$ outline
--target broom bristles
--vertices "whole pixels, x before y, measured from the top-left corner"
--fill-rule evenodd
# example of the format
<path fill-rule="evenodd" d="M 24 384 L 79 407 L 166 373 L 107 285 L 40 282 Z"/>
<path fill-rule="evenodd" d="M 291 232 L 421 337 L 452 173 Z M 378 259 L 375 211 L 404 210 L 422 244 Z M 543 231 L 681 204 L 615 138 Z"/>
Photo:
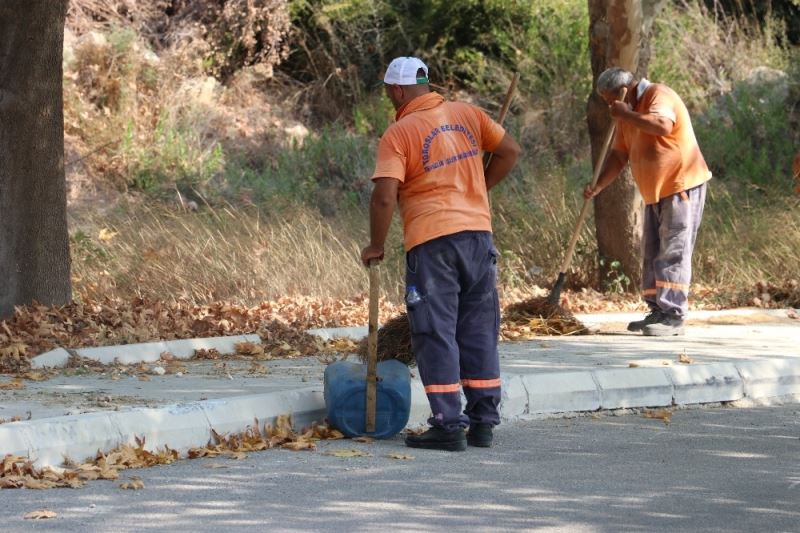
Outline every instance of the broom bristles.
<path fill-rule="evenodd" d="M 515 337 L 520 338 L 548 335 L 565 335 L 588 334 L 588 328 L 582 323 L 569 311 L 560 305 L 548 303 L 548 297 L 537 297 L 507 306 L 503 316 L 503 326 L 511 329 L 525 327 L 525 335 Z"/>
<path fill-rule="evenodd" d="M 531 337 L 550 335 L 578 335 L 588 333 L 588 329 L 567 310 L 561 306 L 548 303 L 547 297 L 537 297 L 508 306 L 503 314 L 501 329 L 515 329 L 524 328 L 524 332 L 513 337 L 520 340 Z M 377 361 L 396 359 L 411 367 L 416 364 L 411 341 L 410 325 L 406 313 L 402 313 L 388 320 L 378 331 Z M 357 353 L 362 362 L 367 362 L 367 339 L 363 338 L 358 344 Z"/>
<path fill-rule="evenodd" d="M 377 352 L 377 359 L 379 362 L 393 359 L 399 360 L 409 366 L 413 366 L 416 364 L 411 343 L 411 334 L 409 321 L 406 313 L 402 313 L 388 320 L 378 331 Z M 357 349 L 357 353 L 362 362 L 367 362 L 367 339 L 365 338 L 360 341 Z"/>

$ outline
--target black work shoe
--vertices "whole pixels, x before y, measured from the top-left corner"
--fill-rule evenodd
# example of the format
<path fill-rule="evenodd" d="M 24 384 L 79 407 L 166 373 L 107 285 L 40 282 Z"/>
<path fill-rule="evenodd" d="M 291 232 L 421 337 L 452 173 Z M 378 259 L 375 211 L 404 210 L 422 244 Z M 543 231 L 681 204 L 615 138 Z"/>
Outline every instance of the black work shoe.
<path fill-rule="evenodd" d="M 684 321 L 680 317 L 663 314 L 658 322 L 650 324 L 644 327 L 642 331 L 643 335 L 648 336 L 669 336 L 684 335 Z"/>
<path fill-rule="evenodd" d="M 662 318 L 663 314 L 659 309 L 654 309 L 642 320 L 630 322 L 627 327 L 628 331 L 636 332 L 637 331 L 641 331 L 647 326 L 658 322 Z"/>
<path fill-rule="evenodd" d="M 442 428 L 432 427 L 425 432 L 419 435 L 414 435 L 410 434 L 405 437 L 405 443 L 408 447 L 415 448 L 440 450 L 449 451 L 465 451 L 467 447 L 467 440 L 464 431 L 460 429 L 455 431 L 446 431 Z"/>
<path fill-rule="evenodd" d="M 481 447 L 487 448 L 492 446 L 493 436 L 493 428 L 491 424 L 483 423 L 474 423 L 476 424 L 471 424 L 468 432 L 466 438 L 468 446 Z"/>

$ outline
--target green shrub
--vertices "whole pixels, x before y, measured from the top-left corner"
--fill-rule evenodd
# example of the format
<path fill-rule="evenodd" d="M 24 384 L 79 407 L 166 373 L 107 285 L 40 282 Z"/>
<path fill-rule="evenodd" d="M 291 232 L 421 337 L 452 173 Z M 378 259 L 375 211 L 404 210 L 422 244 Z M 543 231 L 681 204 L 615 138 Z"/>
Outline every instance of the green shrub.
<path fill-rule="evenodd" d="M 142 142 L 136 137 L 134 124 L 130 123 L 127 129 L 121 147 L 121 152 L 127 163 L 127 176 L 130 184 L 144 191 L 161 192 L 166 188 L 176 185 L 203 190 L 210 181 L 225 169 L 225 157 L 221 144 L 217 141 L 204 139 L 200 132 L 193 128 L 189 120 L 184 124 L 178 123 L 170 117 L 162 116 L 153 134 L 152 142 Z"/>
<path fill-rule="evenodd" d="M 784 70 L 792 63 L 790 50 L 780 46 L 778 37 L 783 31 L 782 23 L 772 19 L 762 25 L 744 17 L 731 16 L 719 18 L 698 0 L 686 0 L 678 3 L 669 2 L 654 23 L 651 45 L 652 55 L 649 67 L 649 76 L 652 80 L 667 83 L 680 95 L 692 110 L 701 111 L 715 98 L 730 91 L 734 83 L 747 78 L 754 67 L 764 66 Z"/>
<path fill-rule="evenodd" d="M 326 205 L 335 210 L 339 201 L 351 206 L 366 205 L 371 187 L 369 179 L 374 168 L 375 154 L 375 143 L 372 137 L 351 133 L 338 123 L 322 129 L 317 135 L 310 136 L 302 143 L 281 151 L 274 157 L 272 164 L 261 170 L 234 168 L 227 175 L 228 185 L 234 190 L 244 188 L 252 190 L 257 201 L 272 202 L 275 196 L 284 196 L 291 200 L 309 204 Z"/>
<path fill-rule="evenodd" d="M 696 134 L 707 162 L 714 175 L 722 180 L 743 184 L 773 185 L 787 191 L 791 189 L 791 163 L 794 150 L 792 136 L 786 134 L 791 131 L 790 118 L 786 110 L 785 97 L 772 91 L 763 84 L 740 84 L 734 91 L 718 99 L 705 114 L 699 116 L 695 123 Z"/>

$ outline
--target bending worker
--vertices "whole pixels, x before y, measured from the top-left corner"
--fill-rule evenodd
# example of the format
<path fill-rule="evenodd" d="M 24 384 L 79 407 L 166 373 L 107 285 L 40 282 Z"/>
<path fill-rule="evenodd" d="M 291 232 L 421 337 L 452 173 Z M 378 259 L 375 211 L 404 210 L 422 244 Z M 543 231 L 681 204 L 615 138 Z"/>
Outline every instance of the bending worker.
<path fill-rule="evenodd" d="M 488 191 L 512 170 L 521 148 L 500 126 L 474 105 L 448 101 L 428 88 L 428 67 L 417 57 L 398 57 L 391 62 L 384 77 L 384 88 L 396 111 L 396 121 L 386 131 L 379 142 L 370 207 L 370 243 L 360 253 L 364 264 L 384 258 L 384 246 L 395 206 L 399 203 L 406 254 L 406 301 L 411 333 L 412 345 L 431 408 L 430 429 L 423 434 L 406 436 L 407 446 L 463 452 L 468 444 L 487 448 L 492 442 L 492 428 L 499 423 L 500 378 L 497 346 L 500 316 L 496 282 L 496 250 L 493 243 Z M 494 154 L 485 174 L 481 155 L 484 150 Z M 460 392 L 463 388 L 468 403 L 462 412 Z"/>
<path fill-rule="evenodd" d="M 644 319 L 629 323 L 628 329 L 652 336 L 680 335 L 684 333 L 684 321 L 687 314 L 693 250 L 704 207 L 707 184 L 711 175 L 697 143 L 687 109 L 678 95 L 669 87 L 643 79 L 637 81 L 630 72 L 615 67 L 602 72 L 597 81 L 597 91 L 609 105 L 611 116 L 618 121 L 612 148 L 595 187 L 587 186 L 584 192 L 586 198 L 593 198 L 613 182 L 628 162 L 645 204 L 642 244 L 643 248 L 642 293 L 650 311 Z M 617 100 L 622 87 L 628 88 L 624 101 Z"/>

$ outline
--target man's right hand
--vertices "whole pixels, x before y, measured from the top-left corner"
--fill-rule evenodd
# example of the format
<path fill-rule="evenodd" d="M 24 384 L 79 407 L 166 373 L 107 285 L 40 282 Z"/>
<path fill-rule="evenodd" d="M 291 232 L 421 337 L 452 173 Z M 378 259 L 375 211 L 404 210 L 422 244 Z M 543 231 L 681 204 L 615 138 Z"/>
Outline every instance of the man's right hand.
<path fill-rule="evenodd" d="M 382 246 L 378 247 L 378 246 L 369 245 L 361 251 L 361 259 L 364 266 L 369 266 L 370 260 L 382 261 L 384 257 L 384 249 Z"/>
<path fill-rule="evenodd" d="M 591 184 L 588 184 L 583 191 L 583 195 L 586 200 L 592 199 L 600 193 L 602 189 L 601 189 L 596 185 L 592 186 Z"/>

